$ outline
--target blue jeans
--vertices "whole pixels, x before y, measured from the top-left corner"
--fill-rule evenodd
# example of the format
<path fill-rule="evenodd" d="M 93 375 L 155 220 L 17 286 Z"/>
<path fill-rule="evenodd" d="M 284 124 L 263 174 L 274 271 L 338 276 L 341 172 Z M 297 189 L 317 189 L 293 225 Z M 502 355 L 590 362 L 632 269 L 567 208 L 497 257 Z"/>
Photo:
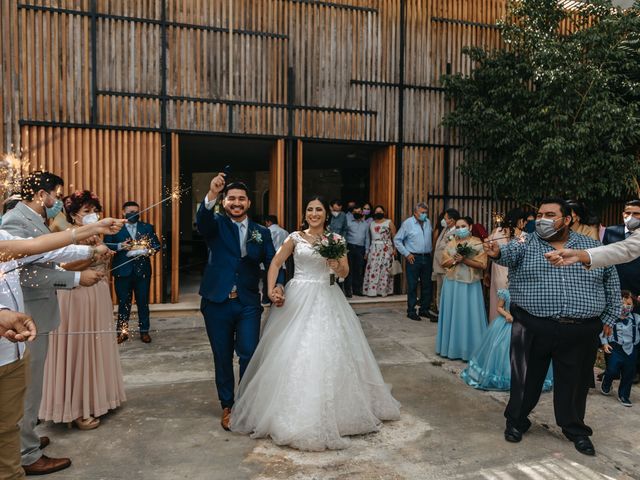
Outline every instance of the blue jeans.
<path fill-rule="evenodd" d="M 237 299 L 230 299 L 220 303 L 211 302 L 203 298 L 201 302 L 201 309 L 214 358 L 215 378 L 218 395 L 222 408 L 231 408 L 234 403 L 235 380 L 233 366 L 234 349 L 239 358 L 240 369 L 239 374 L 241 379 L 258 344 L 260 333 L 260 321 L 262 310 L 261 305 L 244 305 Z"/>
<path fill-rule="evenodd" d="M 406 262 L 406 269 L 408 306 L 407 313 L 415 313 L 418 300 L 417 295 L 417 291 L 418 283 L 420 283 L 420 315 L 427 315 L 432 296 L 432 257 L 430 254 L 414 255 L 415 260 L 413 264 Z"/>
<path fill-rule="evenodd" d="M 134 293 L 138 311 L 139 327 L 140 333 L 148 333 L 150 327 L 149 314 L 149 298 L 151 277 L 132 274 L 128 276 L 115 277 L 114 282 L 115 291 L 118 299 L 118 322 L 117 327 L 120 331 L 124 325 L 128 325 L 133 297 Z"/>
<path fill-rule="evenodd" d="M 614 377 L 620 375 L 620 382 L 618 390 L 618 396 L 625 399 L 629 398 L 633 381 L 635 376 L 636 365 L 636 361 L 638 353 L 638 346 L 635 347 L 630 355 L 625 352 L 619 344 L 611 342 L 611 345 L 613 349 L 609 357 L 605 373 L 602 380 L 603 390 L 610 390 Z"/>

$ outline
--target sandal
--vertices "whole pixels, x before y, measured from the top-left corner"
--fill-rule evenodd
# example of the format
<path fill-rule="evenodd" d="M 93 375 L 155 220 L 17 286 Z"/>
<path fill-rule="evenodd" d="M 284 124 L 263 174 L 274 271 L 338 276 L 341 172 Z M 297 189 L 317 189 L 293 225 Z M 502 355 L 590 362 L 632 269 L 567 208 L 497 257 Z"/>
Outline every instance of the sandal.
<path fill-rule="evenodd" d="M 73 425 L 80 430 L 92 430 L 99 427 L 100 421 L 98 418 L 90 417 L 86 419 L 80 417 L 68 423 L 68 428 L 72 428 Z"/>

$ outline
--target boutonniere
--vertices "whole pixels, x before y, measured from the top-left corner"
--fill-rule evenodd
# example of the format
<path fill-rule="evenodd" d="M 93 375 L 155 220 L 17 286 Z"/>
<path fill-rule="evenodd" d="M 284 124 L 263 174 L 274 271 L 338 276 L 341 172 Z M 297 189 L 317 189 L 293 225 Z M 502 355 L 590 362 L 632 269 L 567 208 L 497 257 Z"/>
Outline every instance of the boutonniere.
<path fill-rule="evenodd" d="M 250 238 L 249 237 L 249 242 L 252 242 L 258 244 L 262 244 L 263 242 L 262 236 L 260 232 L 257 230 L 252 230 Z"/>

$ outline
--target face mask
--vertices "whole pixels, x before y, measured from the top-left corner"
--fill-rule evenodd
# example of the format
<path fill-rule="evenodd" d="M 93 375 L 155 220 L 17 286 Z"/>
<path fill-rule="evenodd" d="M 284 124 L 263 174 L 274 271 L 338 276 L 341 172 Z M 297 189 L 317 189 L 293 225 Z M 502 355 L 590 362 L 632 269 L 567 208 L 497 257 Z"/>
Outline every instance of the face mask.
<path fill-rule="evenodd" d="M 418 219 L 423 222 L 427 220 L 427 218 L 428 218 L 426 213 L 420 213 Z"/>
<path fill-rule="evenodd" d="M 535 220 L 530 220 L 525 223 L 524 230 L 527 233 L 534 233 L 536 230 L 536 224 Z"/>
<path fill-rule="evenodd" d="M 621 317 L 624 318 L 628 317 L 632 312 L 633 310 L 633 305 L 629 305 L 623 304 L 622 307 Z"/>
<path fill-rule="evenodd" d="M 88 225 L 99 222 L 99 218 L 97 213 L 86 214 L 82 219 L 82 224 L 84 225 Z"/>
<path fill-rule="evenodd" d="M 127 221 L 133 224 L 133 223 L 137 223 L 139 219 L 139 213 L 137 212 L 127 212 L 129 213 L 125 213 L 125 219 L 127 219 Z"/>
<path fill-rule="evenodd" d="M 370 214 L 371 212 L 371 210 L 369 209 L 363 209 L 363 215 L 365 215 L 365 216 Z"/>
<path fill-rule="evenodd" d="M 336 211 L 332 211 L 331 214 L 334 216 L 332 217 L 336 217 L 338 216 L 340 212 Z"/>
<path fill-rule="evenodd" d="M 56 199 L 52 207 L 45 207 L 46 214 L 47 218 L 52 219 L 55 217 L 62 211 L 63 207 L 63 203 L 60 199 Z"/>
<path fill-rule="evenodd" d="M 440 223 L 442 228 L 446 228 L 447 227 L 447 223 L 445 219 L 443 218 Z"/>
<path fill-rule="evenodd" d="M 357 220 L 361 219 L 363 215 L 361 214 L 363 213 L 353 213 L 353 218 Z"/>
<path fill-rule="evenodd" d="M 373 216 L 375 220 L 380 220 L 384 218 L 384 213 L 376 213 Z"/>
<path fill-rule="evenodd" d="M 470 236 L 471 234 L 470 230 L 468 228 L 464 227 L 462 228 L 457 228 L 455 232 L 456 236 L 457 236 L 462 239 L 462 238 L 466 238 Z"/>
<path fill-rule="evenodd" d="M 624 222 L 628 230 L 633 231 L 640 227 L 640 219 L 637 219 L 634 215 L 630 215 L 624 218 Z"/>
<path fill-rule="evenodd" d="M 535 230 L 539 237 L 543 239 L 548 239 L 554 236 L 558 231 L 554 226 L 554 220 L 550 219 L 542 218 L 535 221 Z"/>

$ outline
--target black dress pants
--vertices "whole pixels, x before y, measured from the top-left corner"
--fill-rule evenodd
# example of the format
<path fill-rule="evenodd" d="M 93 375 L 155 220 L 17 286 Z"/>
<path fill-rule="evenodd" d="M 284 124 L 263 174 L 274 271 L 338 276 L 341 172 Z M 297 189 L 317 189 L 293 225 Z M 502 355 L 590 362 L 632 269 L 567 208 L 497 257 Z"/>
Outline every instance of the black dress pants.
<path fill-rule="evenodd" d="M 598 336 L 602 329 L 600 318 L 586 319 L 578 323 L 561 323 L 554 319 L 535 317 L 516 305 L 512 305 L 511 310 L 513 317 L 510 357 L 511 369 L 511 382 L 510 399 L 505 412 L 508 426 L 513 426 L 523 432 L 531 426 L 528 416 L 538 402 L 550 362 L 553 368 L 553 399 L 556 422 L 566 436 L 572 440 L 578 436 L 590 436 L 593 432 L 584 422 L 586 403 L 589 388 L 593 381 L 593 367 L 600 341 Z"/>
<path fill-rule="evenodd" d="M 349 273 L 345 280 L 345 295 L 351 295 L 353 294 L 363 296 L 363 284 L 366 260 L 365 262 L 365 247 L 348 243 L 348 253 Z"/>

